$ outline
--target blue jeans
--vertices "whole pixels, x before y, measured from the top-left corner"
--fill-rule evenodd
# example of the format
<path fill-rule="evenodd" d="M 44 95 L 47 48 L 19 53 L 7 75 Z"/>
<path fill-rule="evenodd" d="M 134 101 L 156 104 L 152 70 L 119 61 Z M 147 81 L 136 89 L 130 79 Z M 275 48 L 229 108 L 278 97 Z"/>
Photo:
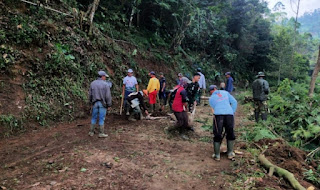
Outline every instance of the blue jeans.
<path fill-rule="evenodd" d="M 97 123 L 98 115 L 99 117 L 99 126 L 104 125 L 104 122 L 107 111 L 107 107 L 106 109 L 101 102 L 102 101 L 98 101 L 93 105 L 92 116 L 91 124 L 95 125 Z"/>
<path fill-rule="evenodd" d="M 128 95 L 132 93 L 132 91 L 129 91 L 125 90 L 124 99 L 124 106 L 125 112 L 129 111 L 129 105 L 128 105 L 126 100 L 128 96 Z"/>

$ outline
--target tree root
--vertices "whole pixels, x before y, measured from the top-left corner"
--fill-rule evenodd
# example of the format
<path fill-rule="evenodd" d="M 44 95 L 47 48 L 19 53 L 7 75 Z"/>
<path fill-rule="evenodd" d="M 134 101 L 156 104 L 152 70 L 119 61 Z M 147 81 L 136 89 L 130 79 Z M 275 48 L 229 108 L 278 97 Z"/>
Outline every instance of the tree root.
<path fill-rule="evenodd" d="M 320 152 L 320 147 L 317 148 L 309 153 L 307 156 L 307 158 L 312 158 L 316 153 Z"/>
<path fill-rule="evenodd" d="M 278 176 L 285 178 L 288 182 L 289 181 L 292 187 L 297 190 L 305 190 L 305 189 L 296 179 L 292 173 L 284 169 L 272 164 L 263 154 L 260 154 L 258 157 L 258 158 L 262 165 L 269 169 L 269 176 L 272 176 L 274 172 L 278 174 Z"/>

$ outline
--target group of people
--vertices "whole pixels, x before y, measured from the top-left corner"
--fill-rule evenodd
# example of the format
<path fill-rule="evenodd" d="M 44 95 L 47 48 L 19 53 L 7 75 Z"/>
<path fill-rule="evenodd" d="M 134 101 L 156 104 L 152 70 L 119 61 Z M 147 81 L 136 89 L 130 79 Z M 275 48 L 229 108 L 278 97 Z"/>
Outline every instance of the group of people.
<path fill-rule="evenodd" d="M 201 72 L 201 68 L 198 68 L 191 80 L 179 73 L 176 86 L 171 90 L 167 91 L 166 80 L 163 73 L 159 74 L 160 78 L 158 79 L 154 70 L 149 73 L 150 79 L 146 90 L 140 90 L 137 80 L 133 75 L 133 70 L 129 69 L 126 76 L 123 80 L 123 84 L 122 93 L 124 101 L 124 109 L 128 119 L 133 121 L 143 118 L 142 110 L 149 116 L 148 109 L 144 101 L 144 97 L 148 97 L 150 107 L 154 113 L 157 101 L 158 96 L 161 105 L 159 106 L 162 111 L 169 100 L 170 107 L 175 116 L 177 121 L 175 125 L 169 128 L 168 131 L 178 130 L 181 132 L 187 130 L 194 131 L 188 122 L 188 111 L 192 112 L 195 106 L 201 102 L 201 94 L 205 93 L 206 87 L 205 77 Z M 209 102 L 214 114 L 213 122 L 214 144 L 214 154 L 211 156 L 216 160 L 220 160 L 220 146 L 225 134 L 227 141 L 227 154 L 229 159 L 233 159 L 235 155 L 233 151 L 235 138 L 234 129 L 234 115 L 237 109 L 237 100 L 232 96 L 233 86 L 233 79 L 230 72 L 225 73 L 227 80 L 226 85 L 220 84 L 220 89 L 215 85 L 210 85 L 208 91 L 210 95 Z M 109 76 L 103 71 L 98 71 L 99 78 L 91 83 L 89 93 L 89 99 L 93 107 L 91 125 L 89 135 L 93 137 L 98 118 L 99 132 L 99 137 L 108 137 L 104 132 L 104 122 L 107 110 L 111 108 L 112 102 L 110 84 L 107 80 Z M 262 119 L 265 120 L 267 107 L 266 98 L 269 91 L 269 85 L 264 79 L 264 74 L 259 71 L 258 79 L 253 82 L 253 94 L 255 102 L 256 114 L 256 120 L 259 121 L 259 114 L 262 113 Z"/>

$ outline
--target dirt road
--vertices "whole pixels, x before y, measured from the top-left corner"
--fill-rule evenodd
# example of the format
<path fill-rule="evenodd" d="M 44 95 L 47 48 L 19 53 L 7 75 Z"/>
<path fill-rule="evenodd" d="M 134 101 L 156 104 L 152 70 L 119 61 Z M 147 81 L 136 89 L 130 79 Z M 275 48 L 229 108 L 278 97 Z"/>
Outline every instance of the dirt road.
<path fill-rule="evenodd" d="M 153 121 L 146 120 L 134 122 L 128 122 L 118 115 L 108 115 L 106 121 L 106 127 L 109 138 L 99 139 L 97 135 L 89 138 L 88 133 L 90 119 L 84 119 L 69 124 L 63 123 L 50 127 L 0 141 L 0 186 L 9 189 L 140 189 L 231 189 L 240 189 L 248 184 L 239 178 L 242 169 L 249 160 L 239 157 L 236 162 L 229 161 L 224 154 L 220 162 L 214 161 L 211 157 L 213 152 L 212 141 L 212 135 L 210 131 L 204 131 L 202 127 L 204 122 L 209 123 L 212 119 L 209 106 L 198 108 L 195 125 L 195 132 L 189 135 L 189 140 L 182 139 L 180 135 L 168 134 L 164 131 L 165 127 L 172 125 L 169 120 Z M 237 128 L 242 117 L 241 113 L 236 117 Z"/>
<path fill-rule="evenodd" d="M 70 124 L 63 123 L 56 126 L 24 134 L 20 136 L 2 140 L 0 144 L 0 174 L 0 185 L 10 189 L 212 189 L 212 187 L 225 188 L 231 186 L 224 174 L 230 169 L 231 162 L 224 157 L 220 162 L 214 162 L 211 158 L 213 151 L 211 140 L 211 133 L 200 129 L 201 123 L 195 122 L 196 134 L 190 134 L 190 140 L 185 140 L 178 135 L 167 135 L 163 129 L 171 124 L 169 120 L 128 122 L 115 115 L 109 115 L 106 120 L 106 126 L 109 137 L 105 139 L 99 139 L 96 135 L 92 137 L 87 136 L 90 119 L 79 120 Z M 209 107 L 202 107 L 198 113 L 203 114 L 210 111 Z"/>

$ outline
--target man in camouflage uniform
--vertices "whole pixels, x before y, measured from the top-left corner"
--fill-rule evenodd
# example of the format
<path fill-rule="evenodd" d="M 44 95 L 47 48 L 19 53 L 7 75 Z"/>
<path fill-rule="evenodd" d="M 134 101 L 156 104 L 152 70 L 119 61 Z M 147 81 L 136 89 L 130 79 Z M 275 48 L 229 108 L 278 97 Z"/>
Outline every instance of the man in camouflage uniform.
<path fill-rule="evenodd" d="M 264 79 L 265 76 L 263 72 L 259 72 L 257 76 L 259 78 L 255 80 L 252 85 L 253 92 L 253 96 L 255 108 L 255 118 L 256 122 L 258 122 L 261 114 L 262 121 L 263 120 L 267 120 L 267 114 L 268 110 L 267 101 L 267 97 L 269 93 L 270 89 L 269 88 L 269 83 L 265 80 Z"/>
<path fill-rule="evenodd" d="M 197 99 L 199 99 L 200 93 L 200 87 L 198 81 L 199 83 L 200 77 L 201 75 L 198 73 L 196 73 L 193 75 L 192 82 L 188 83 L 188 85 L 186 89 L 187 93 L 188 101 L 188 107 L 190 112 L 194 111 L 193 110 Z"/>

